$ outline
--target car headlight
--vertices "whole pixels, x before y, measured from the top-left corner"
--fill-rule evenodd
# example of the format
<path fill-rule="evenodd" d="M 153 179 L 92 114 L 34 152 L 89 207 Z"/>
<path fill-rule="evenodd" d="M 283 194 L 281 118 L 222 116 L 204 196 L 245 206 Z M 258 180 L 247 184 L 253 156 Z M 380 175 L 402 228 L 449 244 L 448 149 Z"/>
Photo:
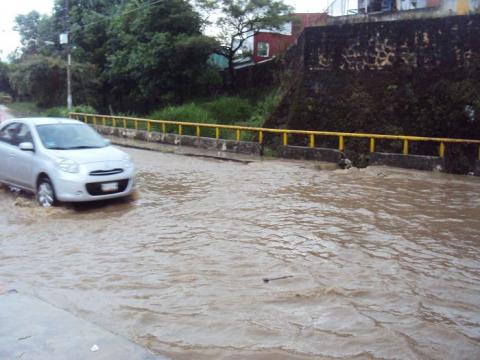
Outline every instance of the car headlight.
<path fill-rule="evenodd" d="M 123 160 L 124 167 L 127 168 L 131 168 L 133 165 L 131 161 L 131 159 L 129 155 L 125 154 L 122 160 Z"/>
<path fill-rule="evenodd" d="M 70 173 L 78 173 L 79 171 L 79 167 L 78 163 L 70 159 L 64 158 L 60 158 L 56 160 L 57 167 L 58 166 L 62 171 Z"/>

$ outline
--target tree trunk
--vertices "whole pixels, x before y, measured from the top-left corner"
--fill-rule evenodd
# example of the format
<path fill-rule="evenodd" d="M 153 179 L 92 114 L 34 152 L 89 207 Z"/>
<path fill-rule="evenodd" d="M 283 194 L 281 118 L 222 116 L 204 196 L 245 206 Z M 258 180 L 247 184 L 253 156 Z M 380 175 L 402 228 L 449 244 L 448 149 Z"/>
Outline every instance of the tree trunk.
<path fill-rule="evenodd" d="M 235 80 L 235 71 L 234 66 L 233 55 L 230 55 L 228 59 L 228 74 L 229 74 L 227 83 L 228 85 L 228 89 L 229 91 L 233 91 L 235 88 L 236 83 Z"/>

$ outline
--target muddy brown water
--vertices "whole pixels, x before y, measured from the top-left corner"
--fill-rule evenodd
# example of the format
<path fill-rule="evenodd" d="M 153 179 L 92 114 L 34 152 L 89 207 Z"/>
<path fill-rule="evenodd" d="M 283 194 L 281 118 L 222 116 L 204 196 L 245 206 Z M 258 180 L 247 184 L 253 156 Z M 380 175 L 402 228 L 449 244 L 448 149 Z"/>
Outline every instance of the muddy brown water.
<path fill-rule="evenodd" d="M 338 359 L 480 359 L 480 179 L 476 178 L 378 167 L 361 170 L 320 170 L 315 164 L 275 160 L 242 164 L 128 149 L 138 168 L 138 193 L 133 200 L 46 209 L 38 208 L 29 196 L 17 197 L 6 190 L 0 191 L 0 284 L 36 296 L 169 357 L 203 359 L 221 358 L 234 359 L 334 358 Z M 281 278 L 265 282 L 263 278 Z"/>

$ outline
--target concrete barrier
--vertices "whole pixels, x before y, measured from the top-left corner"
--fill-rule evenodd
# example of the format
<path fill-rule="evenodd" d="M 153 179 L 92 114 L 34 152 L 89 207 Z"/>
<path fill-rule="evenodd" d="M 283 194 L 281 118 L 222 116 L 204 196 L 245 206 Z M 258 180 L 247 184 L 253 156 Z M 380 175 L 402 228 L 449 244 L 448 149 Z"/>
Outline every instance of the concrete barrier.
<path fill-rule="evenodd" d="M 256 142 L 228 140 L 175 134 L 171 133 L 149 132 L 142 130 L 128 129 L 99 125 L 93 125 L 99 133 L 114 138 L 114 143 L 120 145 L 162 151 L 166 150 L 162 145 L 171 145 L 193 147 L 209 151 L 217 151 L 223 153 L 255 155 L 259 156 L 263 155 L 263 146 Z M 444 159 L 435 156 L 410 155 L 387 153 L 370 153 L 369 165 L 382 165 L 410 169 L 431 171 L 445 169 Z M 278 156 L 284 158 L 310 160 L 338 163 L 342 157 L 342 152 L 336 149 L 303 147 L 299 146 L 278 146 L 275 150 Z M 480 177 L 480 161 L 476 161 L 474 173 Z"/>
<path fill-rule="evenodd" d="M 371 153 L 369 165 L 383 165 L 396 167 L 410 169 L 422 170 L 426 170 L 431 171 L 435 169 L 444 169 L 444 160 L 439 157 L 429 156 L 413 155 L 409 155 L 386 153 Z"/>
<path fill-rule="evenodd" d="M 342 157 L 342 153 L 338 150 L 334 149 L 322 148 L 314 148 L 295 146 L 280 146 L 277 151 L 279 156 L 282 157 L 292 159 L 296 159 L 313 160 L 338 163 Z"/>
<path fill-rule="evenodd" d="M 100 133 L 104 135 L 114 136 L 121 139 L 120 144 L 130 146 L 134 146 L 139 145 L 135 141 L 183 146 L 189 146 L 203 149 L 244 154 L 260 155 L 262 147 L 259 143 L 243 141 L 239 141 L 219 139 L 175 134 L 171 133 L 149 132 L 142 130 L 116 128 L 99 125 L 95 125 L 96 130 Z M 153 146 L 145 146 L 151 149 Z"/>
<path fill-rule="evenodd" d="M 369 164 L 372 165 L 382 165 L 410 169 L 431 171 L 437 169 L 444 170 L 444 161 L 441 157 L 414 155 L 409 155 L 385 153 L 371 153 Z M 293 159 L 298 159 L 313 160 L 338 163 L 342 157 L 342 152 L 336 149 L 320 148 L 315 148 L 292 146 L 281 146 L 278 151 L 278 156 Z"/>

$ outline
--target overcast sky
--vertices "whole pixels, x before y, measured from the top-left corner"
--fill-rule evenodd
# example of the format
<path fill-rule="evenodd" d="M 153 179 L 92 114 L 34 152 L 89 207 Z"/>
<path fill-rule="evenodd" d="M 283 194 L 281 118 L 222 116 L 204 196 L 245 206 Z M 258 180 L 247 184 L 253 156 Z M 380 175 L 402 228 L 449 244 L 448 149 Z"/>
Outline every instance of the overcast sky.
<path fill-rule="evenodd" d="M 19 14 L 25 14 L 33 10 L 35 10 L 43 14 L 50 14 L 53 7 L 54 0 L 0 0 L 0 57 L 3 60 L 20 45 L 19 42 L 19 36 L 13 29 L 15 16 Z M 297 12 L 320 12 L 324 10 L 330 0 L 285 0 L 285 2 L 295 7 Z"/>

